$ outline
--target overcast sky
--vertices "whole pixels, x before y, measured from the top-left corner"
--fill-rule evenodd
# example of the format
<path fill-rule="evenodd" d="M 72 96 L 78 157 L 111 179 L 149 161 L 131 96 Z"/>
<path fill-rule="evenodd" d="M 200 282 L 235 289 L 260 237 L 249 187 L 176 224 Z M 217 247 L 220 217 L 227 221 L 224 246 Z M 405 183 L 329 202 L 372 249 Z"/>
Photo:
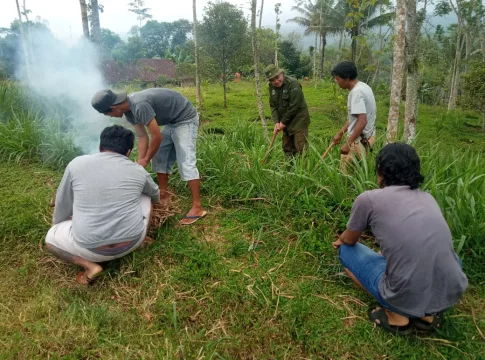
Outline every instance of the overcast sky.
<path fill-rule="evenodd" d="M 26 6 L 33 12 L 28 16 L 32 19 L 39 16 L 48 21 L 50 28 L 56 36 L 68 42 L 72 39 L 78 39 L 82 34 L 82 27 L 79 0 L 26 0 Z M 104 5 L 104 12 L 100 14 L 101 27 L 110 29 L 124 38 L 132 26 L 137 24 L 136 15 L 128 11 L 128 4 L 131 0 L 99 0 L 100 4 Z M 149 8 L 154 20 L 170 22 L 183 18 L 192 21 L 192 0 L 145 0 L 145 7 Z M 282 2 L 282 11 L 281 20 L 282 28 L 291 28 L 290 32 L 297 27 L 293 24 L 286 24 L 286 20 L 297 15 L 291 12 L 291 8 L 294 4 L 294 0 L 265 0 L 263 14 L 263 26 L 274 27 L 275 19 L 274 7 L 277 2 Z M 11 22 L 17 18 L 16 0 L 1 0 L 0 27 L 9 27 Z M 226 0 L 240 7 L 247 16 L 250 12 L 249 0 Z M 203 10 L 209 0 L 197 0 L 197 19 L 202 20 Z M 18 1 L 22 5 L 22 0 Z"/>
<path fill-rule="evenodd" d="M 82 35 L 82 27 L 79 0 L 26 0 L 26 6 L 33 12 L 28 16 L 32 19 L 38 16 L 47 21 L 52 32 L 60 39 L 72 44 Z M 137 24 L 136 15 L 128 10 L 128 4 L 131 0 L 99 0 L 100 4 L 104 5 L 104 12 L 100 14 L 101 27 L 110 29 L 125 39 L 130 28 Z M 170 22 L 183 18 L 192 21 L 192 0 L 145 0 L 145 7 L 149 8 L 154 20 Z M 298 15 L 290 10 L 295 3 L 295 0 L 264 0 L 263 26 L 274 28 L 275 24 L 274 6 L 278 2 L 282 3 L 280 21 L 282 26 L 281 30 L 284 35 L 295 30 L 303 34 L 303 28 L 293 23 L 287 23 L 287 20 Z M 0 27 L 9 27 L 12 21 L 17 18 L 16 0 L 1 0 Z M 225 0 L 242 8 L 246 16 L 250 15 L 249 0 Z M 197 14 L 199 21 L 202 19 L 203 11 L 209 0 L 197 0 Z M 448 24 L 456 21 L 453 16 L 445 18 L 433 18 L 432 23 Z M 313 39 L 307 38 L 305 42 L 313 43 Z M 259 7 L 262 0 L 258 0 Z M 18 0 L 21 5 L 23 0 Z M 433 10 L 429 8 L 428 13 Z"/>

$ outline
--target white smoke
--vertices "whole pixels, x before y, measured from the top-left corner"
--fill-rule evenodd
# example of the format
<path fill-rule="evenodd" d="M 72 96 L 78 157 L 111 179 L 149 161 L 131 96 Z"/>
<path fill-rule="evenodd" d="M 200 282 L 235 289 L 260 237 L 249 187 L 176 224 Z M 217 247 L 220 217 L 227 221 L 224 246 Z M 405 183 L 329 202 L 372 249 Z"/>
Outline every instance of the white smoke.
<path fill-rule="evenodd" d="M 29 67 L 23 61 L 21 66 L 18 70 L 17 75 L 47 107 L 54 111 L 58 110 L 62 117 L 63 129 L 71 134 L 75 145 L 85 153 L 91 153 L 98 151 L 100 131 L 110 124 L 109 119 L 92 108 L 91 99 L 95 92 L 105 88 L 103 78 L 99 68 L 99 57 L 98 52 L 93 44 L 83 37 L 72 47 L 57 39 L 49 31 L 30 31 L 28 45 L 29 53 Z"/>

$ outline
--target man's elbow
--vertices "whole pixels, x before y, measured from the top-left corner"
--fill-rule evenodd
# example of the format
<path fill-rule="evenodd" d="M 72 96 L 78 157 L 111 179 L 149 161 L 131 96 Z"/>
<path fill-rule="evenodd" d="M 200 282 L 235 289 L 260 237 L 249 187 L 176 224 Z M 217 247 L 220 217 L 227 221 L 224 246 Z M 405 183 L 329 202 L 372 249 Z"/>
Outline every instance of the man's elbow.
<path fill-rule="evenodd" d="M 155 141 L 160 141 L 161 143 L 162 137 L 162 136 L 160 132 L 156 132 L 152 134 L 151 133 L 151 138 L 152 142 Z"/>

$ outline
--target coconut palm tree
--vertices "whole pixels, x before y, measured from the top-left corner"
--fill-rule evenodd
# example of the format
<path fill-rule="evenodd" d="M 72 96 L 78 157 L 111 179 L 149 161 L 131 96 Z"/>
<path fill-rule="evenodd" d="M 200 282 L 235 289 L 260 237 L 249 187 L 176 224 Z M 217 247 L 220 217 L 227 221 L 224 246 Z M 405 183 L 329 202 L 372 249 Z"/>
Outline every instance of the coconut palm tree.
<path fill-rule="evenodd" d="M 383 12 L 378 13 L 379 7 L 388 6 L 390 0 L 376 0 L 373 5 L 370 1 L 359 0 L 357 5 L 351 5 L 345 0 L 308 0 L 291 8 L 302 15 L 289 20 L 287 20 L 306 27 L 305 34 L 318 34 L 321 38 L 321 48 L 323 54 L 326 43 L 326 35 L 341 33 L 341 37 L 346 32 L 352 37 L 351 52 L 351 59 L 355 61 L 357 49 L 358 36 L 365 34 L 366 30 L 372 29 L 380 25 L 388 24 L 394 18 L 394 12 Z M 323 63 L 323 55 L 320 62 Z"/>
<path fill-rule="evenodd" d="M 327 35 L 338 33 L 338 32 L 345 24 L 336 24 L 331 14 L 328 14 L 334 5 L 334 0 L 307 0 L 306 2 L 302 2 L 292 7 L 292 10 L 297 12 L 301 15 L 286 21 L 288 22 L 292 22 L 305 27 L 305 35 L 315 34 L 314 65 L 314 74 L 321 73 L 323 69 L 324 57 L 325 49 L 327 41 Z M 320 50 L 319 70 L 316 69 L 316 53 L 319 44 Z"/>

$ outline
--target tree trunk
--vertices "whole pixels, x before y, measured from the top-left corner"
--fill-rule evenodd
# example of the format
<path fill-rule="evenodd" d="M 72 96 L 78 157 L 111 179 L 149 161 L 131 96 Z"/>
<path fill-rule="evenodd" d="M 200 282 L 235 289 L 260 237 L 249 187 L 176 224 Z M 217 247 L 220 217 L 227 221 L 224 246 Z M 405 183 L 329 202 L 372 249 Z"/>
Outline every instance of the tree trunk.
<path fill-rule="evenodd" d="M 462 47 L 464 43 L 462 39 L 461 28 L 459 21 L 457 29 L 457 37 L 455 57 L 452 79 L 450 88 L 450 92 L 448 106 L 448 110 L 452 110 L 456 109 L 456 106 L 458 94 L 458 89 L 460 74 L 461 59 Z"/>
<path fill-rule="evenodd" d="M 259 24 L 258 28 L 261 28 L 262 26 L 262 20 L 263 10 L 264 4 L 264 0 L 262 0 L 261 3 L 261 5 L 259 17 Z"/>
<path fill-rule="evenodd" d="M 269 142 L 268 130 L 266 124 L 263 104 L 262 99 L 261 81 L 259 69 L 260 61 L 258 35 L 256 28 L 256 14 L 257 0 L 252 0 L 251 5 L 251 38 L 253 54 L 254 72 L 256 85 L 256 89 L 258 108 L 259 116 L 264 130 L 264 134 L 268 142 Z"/>
<path fill-rule="evenodd" d="M 485 35 L 483 30 L 482 21 L 482 15 L 480 12 L 481 9 L 478 5 L 480 4 L 478 0 L 473 1 L 473 8 L 475 12 L 476 20 L 476 22 L 477 34 L 480 40 L 480 47 L 482 56 L 482 60 L 485 61 Z"/>
<path fill-rule="evenodd" d="M 354 63 L 356 59 L 357 47 L 357 37 L 359 34 L 359 32 L 358 25 L 355 25 L 352 29 L 351 33 L 352 37 L 351 48 L 351 59 Z"/>
<path fill-rule="evenodd" d="M 198 26 L 196 10 L 196 0 L 193 0 L 193 21 L 194 43 L 195 70 L 196 74 L 195 73 L 196 93 L 196 104 L 198 110 L 202 107 L 202 97 L 201 92 L 200 75 L 199 54 L 198 41 L 198 37 L 197 28 Z"/>
<path fill-rule="evenodd" d="M 342 52 L 342 44 L 345 30 L 341 30 L 339 38 L 338 50 L 337 63 L 339 63 L 341 58 Z"/>
<path fill-rule="evenodd" d="M 395 39 L 393 55 L 393 63 L 392 82 L 390 100 L 390 105 L 387 130 L 387 142 L 391 143 L 395 141 L 397 136 L 399 115 L 399 109 L 401 97 L 402 85 L 404 71 L 405 47 L 406 7 L 406 0 L 397 0 L 396 5 L 395 34 L 396 34 Z"/>
<path fill-rule="evenodd" d="M 326 37 L 326 33 L 323 33 L 321 39 L 321 43 L 320 62 L 320 67 L 319 65 L 320 70 L 319 77 L 322 78 L 323 78 L 323 69 L 325 52 L 326 42 L 327 44 Z"/>
<path fill-rule="evenodd" d="M 314 86 L 316 89 L 317 85 L 317 69 L 316 56 L 318 44 L 318 33 L 315 33 L 315 38 L 313 56 L 313 74 Z"/>
<path fill-rule="evenodd" d="M 468 73 L 469 71 L 469 66 L 472 43 L 471 39 L 471 35 L 470 31 L 467 31 L 465 35 L 465 73 Z"/>
<path fill-rule="evenodd" d="M 29 51 L 24 31 L 23 26 L 20 8 L 18 0 L 16 0 L 17 11 L 18 15 L 19 23 L 19 28 L 20 40 L 22 48 L 24 55 L 26 74 L 27 79 L 31 78 L 30 77 L 30 60 Z"/>
<path fill-rule="evenodd" d="M 320 60 L 321 58 L 321 52 L 322 38 L 322 34 L 320 33 L 319 32 L 318 48 L 317 52 L 318 56 L 317 69 L 316 76 L 317 82 L 320 77 L 322 71 L 320 66 L 321 62 Z"/>
<path fill-rule="evenodd" d="M 419 25 L 416 14 L 417 10 L 417 0 L 408 0 L 407 5 L 407 28 L 408 28 L 406 40 L 407 52 L 407 71 L 406 94 L 405 114 L 404 123 L 404 141 L 408 143 L 412 142 L 415 137 L 416 131 L 416 126 L 418 111 L 418 53 L 419 31 Z"/>
<path fill-rule="evenodd" d="M 223 103 L 223 107 L 226 108 L 227 108 L 227 89 L 226 85 L 227 81 L 227 66 L 226 61 L 227 61 L 225 52 L 225 48 L 223 46 L 222 57 L 222 71 L 223 91 L 223 96 L 224 98 Z"/>
<path fill-rule="evenodd" d="M 30 21 L 28 17 L 28 15 L 26 6 L 26 2 L 27 1 L 23 0 L 23 5 L 24 15 L 28 24 Z"/>
<path fill-rule="evenodd" d="M 83 30 L 84 37 L 87 39 L 90 39 L 89 27 L 89 23 L 88 18 L 86 1 L 84 0 L 80 0 L 81 13 Z"/>
<path fill-rule="evenodd" d="M 101 42 L 101 33 L 99 15 L 98 0 L 91 0 L 91 6 L 92 18 L 91 27 L 92 25 L 91 31 L 92 41 L 98 44 Z"/>
<path fill-rule="evenodd" d="M 227 108 L 227 95 L 226 78 L 224 74 L 223 79 L 223 93 L 224 97 L 223 102 L 223 107 L 226 108 Z"/>

